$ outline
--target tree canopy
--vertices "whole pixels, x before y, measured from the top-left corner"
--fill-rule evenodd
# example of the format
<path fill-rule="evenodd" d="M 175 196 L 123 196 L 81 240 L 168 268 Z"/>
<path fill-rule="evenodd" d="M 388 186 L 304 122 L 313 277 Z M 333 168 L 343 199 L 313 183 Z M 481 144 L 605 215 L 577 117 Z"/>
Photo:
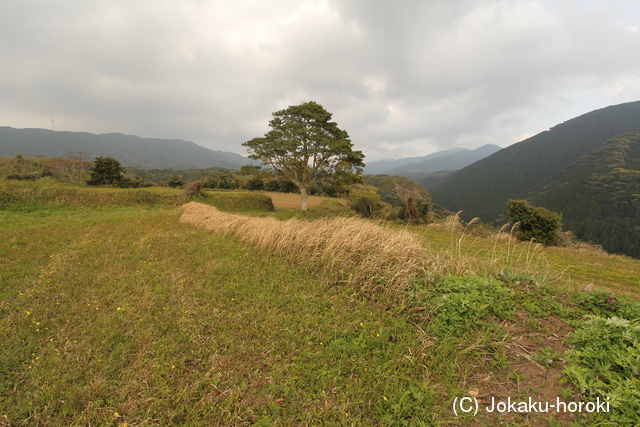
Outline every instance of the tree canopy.
<path fill-rule="evenodd" d="M 362 171 L 364 155 L 361 151 L 355 151 L 346 131 L 340 129 L 336 123 L 331 121 L 332 114 L 328 112 L 318 103 L 311 101 L 273 113 L 273 118 L 269 123 L 271 130 L 262 137 L 255 138 L 242 144 L 249 149 L 249 157 L 271 166 L 286 179 L 291 181 L 299 188 L 301 196 L 301 209 L 306 211 L 306 202 L 309 188 L 316 180 L 329 178 L 337 173 L 355 170 L 358 174 Z"/>
<path fill-rule="evenodd" d="M 100 156 L 95 158 L 94 164 L 89 181 L 87 183 L 94 186 L 107 185 L 115 185 L 124 179 L 124 170 L 119 161 L 112 157 L 104 157 Z"/>

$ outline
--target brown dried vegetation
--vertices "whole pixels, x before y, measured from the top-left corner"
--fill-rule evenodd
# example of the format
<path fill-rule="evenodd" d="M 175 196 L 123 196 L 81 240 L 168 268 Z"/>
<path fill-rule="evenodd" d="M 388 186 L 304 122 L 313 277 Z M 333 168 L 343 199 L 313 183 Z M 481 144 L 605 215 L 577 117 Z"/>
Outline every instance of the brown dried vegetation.
<path fill-rule="evenodd" d="M 426 271 L 428 265 L 438 260 L 425 249 L 416 235 L 406 231 L 389 229 L 373 223 L 357 219 L 336 217 L 309 222 L 293 218 L 283 222 L 271 217 L 255 217 L 221 212 L 210 206 L 190 201 L 185 207 L 180 221 L 202 227 L 212 232 L 236 236 L 243 242 L 295 260 L 318 266 L 324 277 L 338 281 L 346 281 L 367 290 L 372 290 L 383 285 L 391 285 L 396 289 L 408 284 L 413 277 Z"/>

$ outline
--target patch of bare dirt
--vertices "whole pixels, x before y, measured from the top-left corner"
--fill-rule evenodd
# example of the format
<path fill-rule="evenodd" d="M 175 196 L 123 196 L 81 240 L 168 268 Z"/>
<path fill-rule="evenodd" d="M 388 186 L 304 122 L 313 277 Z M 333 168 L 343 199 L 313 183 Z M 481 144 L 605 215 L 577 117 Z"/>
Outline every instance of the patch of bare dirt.
<path fill-rule="evenodd" d="M 487 367 L 491 372 L 479 373 L 466 385 L 469 389 L 469 395 L 478 399 L 485 416 L 477 420 L 481 424 L 493 419 L 497 425 L 549 426 L 552 419 L 558 425 L 567 426 L 577 421 L 576 416 L 566 411 L 554 411 L 557 400 L 567 403 L 580 401 L 580 397 L 569 389 L 567 385 L 560 383 L 566 366 L 562 361 L 562 356 L 567 348 L 566 339 L 573 331 L 572 327 L 553 315 L 542 319 L 531 319 L 525 311 L 516 314 L 515 319 L 502 325 L 502 329 L 508 334 L 506 339 L 497 345 L 495 360 L 488 363 Z M 485 408 L 491 408 L 501 402 L 507 403 L 512 402 L 527 402 L 527 409 L 534 409 L 529 412 L 511 412 L 498 415 L 489 413 Z M 532 331 L 531 322 L 537 322 L 536 332 Z M 540 402 L 540 405 L 529 406 L 529 397 L 532 403 Z M 545 406 L 547 401 L 549 406 L 547 412 Z"/>
<path fill-rule="evenodd" d="M 301 198 L 299 194 L 290 193 L 286 193 L 268 192 L 267 195 L 270 196 L 272 200 L 275 207 L 288 208 L 300 208 Z M 323 197 L 313 196 L 308 196 L 307 203 L 307 208 L 310 209 L 319 205 L 324 199 Z"/>

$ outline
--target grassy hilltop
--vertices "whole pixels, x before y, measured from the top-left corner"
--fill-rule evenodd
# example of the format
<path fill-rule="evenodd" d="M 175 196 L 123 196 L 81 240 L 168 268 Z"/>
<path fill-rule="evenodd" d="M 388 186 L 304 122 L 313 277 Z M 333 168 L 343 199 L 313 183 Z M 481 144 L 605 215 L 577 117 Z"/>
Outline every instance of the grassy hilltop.
<path fill-rule="evenodd" d="M 427 226 L 392 225 L 355 218 L 336 201 L 327 200 L 305 214 L 275 206 L 265 194 L 208 192 L 189 205 L 181 191 L 165 189 L 100 189 L 66 185 L 45 179 L 34 181 L 0 181 L 0 361 L 0 426 L 104 425 L 108 426 L 323 425 L 367 426 L 496 425 L 505 421 L 509 426 L 636 425 L 640 411 L 638 369 L 640 261 L 599 252 L 588 247 L 546 248 L 513 240 L 508 232 L 498 234 L 461 224 L 457 217 Z M 589 402 L 609 398 L 612 412 L 596 414 L 543 413 L 455 415 L 454 398 L 471 397 L 488 407 L 492 398 L 554 402 L 558 396 L 566 402 Z M 575 292 L 592 283 L 592 292 Z"/>

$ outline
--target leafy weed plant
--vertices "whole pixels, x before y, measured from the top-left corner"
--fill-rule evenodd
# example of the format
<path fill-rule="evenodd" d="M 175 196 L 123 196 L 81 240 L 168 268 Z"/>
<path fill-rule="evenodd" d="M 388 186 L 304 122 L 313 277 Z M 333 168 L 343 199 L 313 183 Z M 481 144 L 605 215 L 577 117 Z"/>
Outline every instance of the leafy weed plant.
<path fill-rule="evenodd" d="M 575 331 L 570 341 L 573 347 L 564 354 L 568 365 L 566 371 L 567 377 L 580 388 L 581 393 L 586 397 L 606 399 L 611 403 L 611 417 L 600 417 L 621 425 L 638 425 L 640 410 L 640 304 L 621 297 L 613 298 L 611 293 L 602 292 L 579 294 L 580 305 L 593 313 L 575 323 Z"/>

